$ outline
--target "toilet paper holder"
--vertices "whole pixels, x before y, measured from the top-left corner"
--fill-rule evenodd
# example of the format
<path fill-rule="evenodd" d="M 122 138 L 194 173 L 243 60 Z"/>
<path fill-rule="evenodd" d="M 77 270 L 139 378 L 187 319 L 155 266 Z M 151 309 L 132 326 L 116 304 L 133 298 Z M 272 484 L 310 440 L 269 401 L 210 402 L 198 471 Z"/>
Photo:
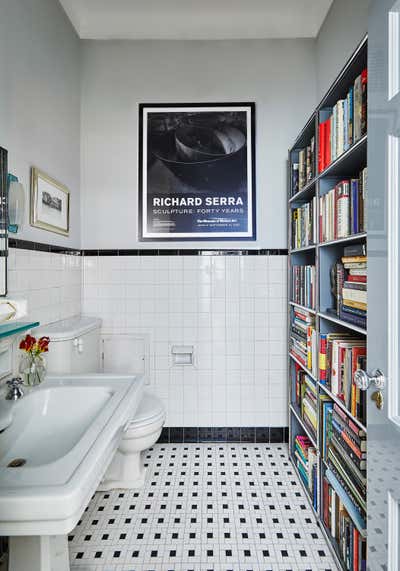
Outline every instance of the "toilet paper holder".
<path fill-rule="evenodd" d="M 172 355 L 172 359 L 173 365 L 194 365 L 194 347 L 191 345 L 173 345 L 171 351 Z"/>

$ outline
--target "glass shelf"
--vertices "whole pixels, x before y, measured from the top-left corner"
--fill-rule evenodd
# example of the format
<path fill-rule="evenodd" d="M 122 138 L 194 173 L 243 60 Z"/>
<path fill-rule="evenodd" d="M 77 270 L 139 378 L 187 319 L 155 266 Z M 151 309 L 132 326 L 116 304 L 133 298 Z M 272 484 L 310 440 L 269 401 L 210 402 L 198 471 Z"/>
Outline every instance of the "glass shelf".
<path fill-rule="evenodd" d="M 21 333 L 35 327 L 39 326 L 39 322 L 24 322 L 15 321 L 11 322 L 0 324 L 0 339 L 2 339 L 16 334 Z"/>

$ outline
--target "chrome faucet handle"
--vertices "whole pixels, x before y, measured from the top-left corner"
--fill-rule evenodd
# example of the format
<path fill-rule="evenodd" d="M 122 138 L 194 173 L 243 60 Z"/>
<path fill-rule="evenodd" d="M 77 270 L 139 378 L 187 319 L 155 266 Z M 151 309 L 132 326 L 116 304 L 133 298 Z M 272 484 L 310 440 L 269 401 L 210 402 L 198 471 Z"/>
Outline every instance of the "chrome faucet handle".
<path fill-rule="evenodd" d="M 18 400 L 18 399 L 23 397 L 24 393 L 20 385 L 24 384 L 23 383 L 23 381 L 20 377 L 16 377 L 7 381 L 6 383 L 9 387 L 8 393 L 6 395 L 6 400 Z"/>

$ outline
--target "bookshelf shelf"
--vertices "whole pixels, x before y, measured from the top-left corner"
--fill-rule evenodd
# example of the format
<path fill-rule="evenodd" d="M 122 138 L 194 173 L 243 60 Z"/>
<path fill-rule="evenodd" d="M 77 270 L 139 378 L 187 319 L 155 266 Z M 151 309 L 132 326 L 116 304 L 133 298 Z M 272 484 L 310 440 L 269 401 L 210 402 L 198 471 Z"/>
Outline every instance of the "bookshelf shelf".
<path fill-rule="evenodd" d="M 352 404 L 353 413 L 365 410 L 365 397 L 351 384 L 354 367 L 366 368 L 366 351 L 367 329 L 361 326 L 366 322 L 366 262 L 368 237 L 366 232 L 364 211 L 367 186 L 367 140 L 365 116 L 367 76 L 367 38 L 364 38 L 306 124 L 289 152 L 288 215 L 288 245 L 314 242 L 308 246 L 289 249 L 288 266 L 288 281 L 290 287 L 288 310 L 289 434 L 290 459 L 300 479 L 314 514 L 321 523 L 321 529 L 339 566 L 345 571 L 349 567 L 343 559 L 345 534 L 331 533 L 338 521 L 326 509 L 332 498 L 336 507 L 343 507 L 341 524 L 350 526 L 350 533 L 358 535 L 364 554 L 366 532 L 365 527 L 365 488 L 355 495 L 355 479 L 362 476 L 351 471 L 352 447 L 347 443 L 348 433 L 358 447 L 355 453 L 364 478 L 366 426 L 348 410 L 344 402 L 318 380 L 329 375 L 332 355 L 328 350 L 336 351 L 339 374 L 339 389 Z M 299 191 L 292 193 L 305 178 L 304 173 L 314 177 Z M 319 237 L 331 237 L 353 231 L 345 238 L 323 241 Z M 309 365 L 311 357 L 313 373 L 291 352 L 291 348 Z M 312 489 L 318 491 L 318 501 L 307 487 L 307 480 L 312 482 Z M 312 301 L 313 309 L 291 300 Z M 343 152 L 353 136 L 359 139 Z M 315 413 L 318 427 L 315 432 L 309 427 L 315 423 Z M 338 315 L 329 312 L 332 307 L 339 307 Z M 329 450 L 328 458 L 323 458 L 323 450 Z M 328 164 L 320 173 L 317 166 L 323 166 Z M 363 568 L 360 560 L 355 569 Z M 309 378 L 317 386 L 315 391 Z"/>
<path fill-rule="evenodd" d="M 301 425 L 304 431 L 309 438 L 315 448 L 318 445 L 316 444 L 317 440 L 316 436 L 311 432 L 302 418 L 299 410 L 298 407 L 293 404 L 291 404 L 291 411 L 296 417 L 298 421 Z"/>
<path fill-rule="evenodd" d="M 299 309 L 303 311 L 305 311 L 313 315 L 316 315 L 316 310 L 308 308 L 293 301 L 290 301 L 289 304 L 290 305 L 293 307 L 297 307 Z"/>
<path fill-rule="evenodd" d="M 367 427 L 355 417 L 351 413 L 347 408 L 341 399 L 334 395 L 325 385 L 318 381 L 318 385 L 322 391 L 330 397 L 346 414 L 359 428 L 363 430 L 367 433 Z"/>
<path fill-rule="evenodd" d="M 367 335 L 367 330 L 352 324 L 344 320 L 337 318 L 332 315 L 322 312 L 318 312 L 319 317 L 326 320 L 346 328 L 363 335 Z"/>
<path fill-rule="evenodd" d="M 303 365 L 292 353 L 289 353 L 290 358 L 295 362 L 302 368 L 304 372 L 306 372 L 311 379 L 315 382 L 317 382 L 317 379 L 308 368 Z"/>
<path fill-rule="evenodd" d="M 321 242 L 316 246 L 320 248 L 334 246 L 338 244 L 345 244 L 349 242 L 354 242 L 356 241 L 365 239 L 368 235 L 365 233 L 357 233 L 359 234 L 354 234 L 346 237 L 330 241 L 325 242 Z"/>
<path fill-rule="evenodd" d="M 347 176 L 353 172 L 356 172 L 365 162 L 367 150 L 367 135 L 364 136 L 343 153 L 324 170 L 318 175 L 318 179 L 325 177 Z"/>
<path fill-rule="evenodd" d="M 311 245 L 306 246 L 299 248 L 291 249 L 290 251 L 292 254 L 309 251 L 314 250 L 316 247 L 315 243 Z"/>
<path fill-rule="evenodd" d="M 305 201 L 315 195 L 315 192 L 316 178 L 314 178 L 310 181 L 300 190 L 289 199 L 289 203 L 292 204 Z"/>
<path fill-rule="evenodd" d="M 310 308 L 295 302 L 296 301 L 290 301 L 289 304 L 290 305 L 293 307 L 297 307 L 303 311 L 307 311 L 307 313 L 311 313 L 311 315 L 316 315 L 317 311 L 316 313 L 315 309 L 310 309 Z"/>

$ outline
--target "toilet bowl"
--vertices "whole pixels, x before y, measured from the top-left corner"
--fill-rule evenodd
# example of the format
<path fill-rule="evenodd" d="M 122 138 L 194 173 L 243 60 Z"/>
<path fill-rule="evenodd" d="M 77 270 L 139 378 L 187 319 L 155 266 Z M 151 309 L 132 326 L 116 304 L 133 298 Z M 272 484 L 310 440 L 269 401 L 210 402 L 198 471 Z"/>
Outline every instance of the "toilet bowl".
<path fill-rule="evenodd" d="M 139 488 L 144 485 L 146 470 L 142 456 L 142 452 L 155 444 L 159 437 L 165 421 L 165 410 L 161 401 L 149 392 L 145 392 L 143 396 L 138 409 L 133 419 L 126 424 L 120 445 L 99 487 L 99 491 L 106 491 L 118 488 L 126 489 Z"/>
<path fill-rule="evenodd" d="M 144 485 L 145 470 L 141 456 L 143 451 L 155 444 L 159 437 L 165 421 L 165 409 L 161 401 L 149 392 L 145 392 L 137 410 L 132 419 L 125 424 L 120 445 L 106 472 L 98 490 L 103 491 L 119 488 L 137 488 Z M 53 374 L 74 373 L 90 373 L 99 372 L 100 356 L 100 339 L 101 319 L 77 316 L 68 319 L 53 323 L 37 330 L 36 336 L 45 335 L 51 338 L 51 349 L 47 355 L 47 371 Z"/>

